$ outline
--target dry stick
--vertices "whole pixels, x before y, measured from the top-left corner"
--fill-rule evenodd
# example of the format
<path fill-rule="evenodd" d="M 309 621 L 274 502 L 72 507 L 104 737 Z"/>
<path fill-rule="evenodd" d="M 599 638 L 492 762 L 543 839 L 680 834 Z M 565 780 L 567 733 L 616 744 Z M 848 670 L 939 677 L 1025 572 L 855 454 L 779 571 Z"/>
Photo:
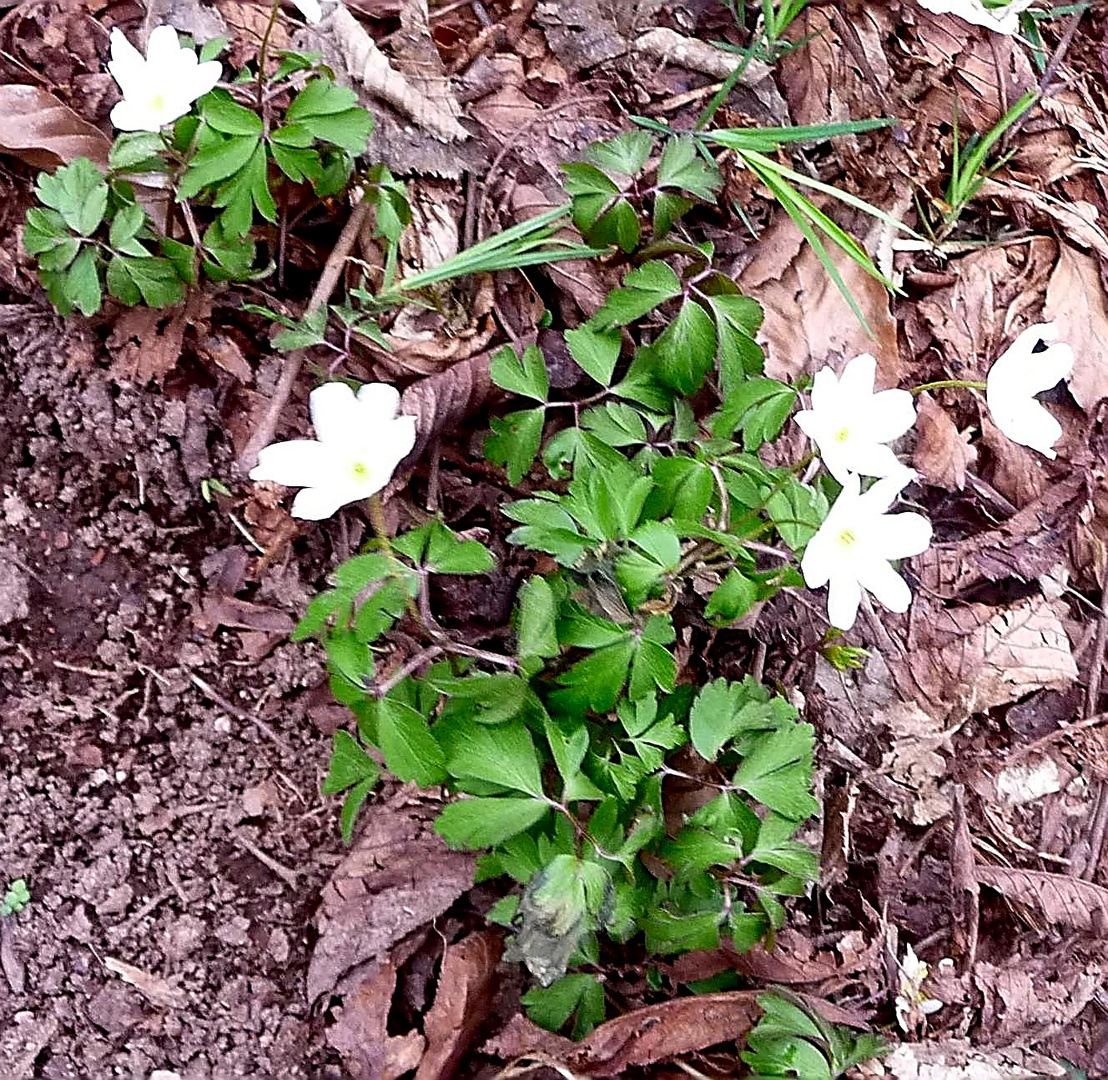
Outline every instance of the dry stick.
<path fill-rule="evenodd" d="M 290 757 L 293 753 L 293 749 L 276 731 L 260 718 L 240 708 L 216 691 L 213 687 L 200 677 L 190 671 L 186 671 L 187 678 L 204 694 L 218 706 L 241 721 L 253 724 L 259 731 L 270 739 Z"/>
<path fill-rule="evenodd" d="M 1108 645 L 1108 580 L 1102 587 L 1102 599 L 1084 706 L 1084 711 L 1087 718 L 1096 714 L 1099 700 L 1106 649 Z M 1105 836 L 1108 831 L 1108 782 L 1100 781 L 1097 800 L 1089 833 L 1089 848 L 1088 859 L 1080 874 L 1081 878 L 1092 879 L 1096 872 L 1104 849 Z M 1103 576 L 1108 579 L 1108 567 Z"/>
<path fill-rule="evenodd" d="M 308 351 L 298 348 L 285 354 L 279 380 L 265 412 L 236 462 L 239 470 L 244 472 L 253 467 L 260 451 L 272 441 L 282 412 L 290 396 Z M 339 280 L 346 261 L 362 228 L 370 207 L 365 192 L 354 207 L 325 265 L 305 310 L 305 317 L 315 312 L 328 301 Z"/>

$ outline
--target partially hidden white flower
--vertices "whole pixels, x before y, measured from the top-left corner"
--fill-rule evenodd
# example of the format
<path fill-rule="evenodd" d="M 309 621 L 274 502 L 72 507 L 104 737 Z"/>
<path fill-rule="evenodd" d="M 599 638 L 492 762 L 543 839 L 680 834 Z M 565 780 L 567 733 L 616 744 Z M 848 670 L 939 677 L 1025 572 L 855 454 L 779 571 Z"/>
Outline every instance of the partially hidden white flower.
<path fill-rule="evenodd" d="M 293 0 L 293 4 L 300 12 L 308 23 L 313 24 L 318 24 L 322 19 L 322 10 L 319 0 Z"/>
<path fill-rule="evenodd" d="M 895 998 L 895 1011 L 899 1025 L 906 1032 L 914 1031 L 924 1017 L 932 1014 L 942 1008 L 943 1002 L 927 997 L 922 988 L 929 976 L 929 965 L 917 957 L 911 945 L 907 945 L 904 959 L 897 964 L 900 970 L 899 991 Z"/>
<path fill-rule="evenodd" d="M 933 529 L 927 518 L 917 513 L 888 514 L 887 510 L 905 486 L 915 478 L 915 473 L 903 467 L 897 474 L 878 480 L 863 494 L 860 489 L 860 477 L 850 474 L 823 524 L 809 542 L 801 562 L 801 568 L 806 584 L 813 589 L 828 585 L 828 616 L 832 625 L 843 630 L 851 629 L 855 621 L 863 590 L 869 592 L 889 610 L 903 613 L 912 602 L 909 586 L 891 565 L 890 561 L 922 553 L 930 543 Z"/>
<path fill-rule="evenodd" d="M 882 477 L 894 474 L 904 468 L 887 444 L 905 433 L 915 423 L 915 409 L 911 394 L 907 390 L 893 389 L 873 393 L 877 362 L 872 355 L 864 354 L 849 361 L 840 377 L 827 365 L 816 373 L 811 393 L 811 408 L 797 413 L 794 420 L 816 444 L 826 467 L 841 484 L 850 473 Z"/>
<path fill-rule="evenodd" d="M 389 481 L 398 464 L 409 454 L 416 440 L 416 422 L 413 416 L 397 415 L 400 393 L 390 384 L 368 383 L 355 392 L 343 382 L 328 382 L 310 394 L 310 412 L 317 439 L 285 441 L 269 445 L 259 453 L 258 462 L 249 475 L 252 480 L 303 488 L 292 503 L 292 516 L 315 521 L 332 516 L 341 506 L 376 495 Z"/>
<path fill-rule="evenodd" d="M 222 65 L 217 59 L 200 63 L 194 50 L 180 45 L 176 32 L 172 26 L 164 25 L 151 30 L 145 57 L 131 44 L 118 28 L 113 29 L 110 37 L 111 57 L 107 67 L 120 88 L 123 98 L 111 111 L 110 120 L 119 130 L 155 132 L 187 113 L 196 99 L 209 92 L 222 76 Z"/>
<path fill-rule="evenodd" d="M 1034 0 L 1010 0 L 1006 3 L 991 4 L 984 0 L 918 0 L 921 6 L 935 14 L 951 14 L 965 21 L 1005 35 L 1016 35 L 1019 31 L 1019 16 L 1030 7 Z"/>
<path fill-rule="evenodd" d="M 1034 449 L 1050 458 L 1057 457 L 1053 447 L 1063 432 L 1060 423 L 1035 399 L 1035 395 L 1051 388 L 1069 375 L 1073 365 L 1073 353 L 1069 344 L 1057 340 L 1056 324 L 1035 324 L 1023 331 L 991 367 L 986 380 L 986 400 L 994 423 L 1011 440 Z M 1033 351 L 1040 342 L 1047 346 L 1042 351 Z"/>

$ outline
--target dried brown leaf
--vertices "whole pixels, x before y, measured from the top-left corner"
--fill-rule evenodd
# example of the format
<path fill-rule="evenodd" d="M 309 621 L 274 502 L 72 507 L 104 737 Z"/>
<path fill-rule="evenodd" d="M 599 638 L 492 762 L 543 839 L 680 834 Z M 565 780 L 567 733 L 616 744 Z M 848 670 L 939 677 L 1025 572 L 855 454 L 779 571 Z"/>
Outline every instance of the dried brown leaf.
<path fill-rule="evenodd" d="M 1011 518 L 1001 527 L 955 542 L 934 544 L 913 562 L 913 567 L 926 591 L 933 596 L 946 600 L 953 599 L 984 583 L 1013 579 L 1030 584 L 1065 562 L 1064 553 L 1078 522 L 1089 502 L 1088 480 L 1083 474 L 1074 474 L 1061 483 L 1049 487 L 1042 496 Z"/>
<path fill-rule="evenodd" d="M 206 327 L 211 313 L 212 297 L 201 292 L 191 291 L 183 303 L 165 310 L 143 307 L 125 309 L 116 320 L 107 344 L 113 355 L 113 370 L 117 376 L 143 386 L 152 381 L 159 383 L 174 368 L 181 356 L 185 335 L 190 328 Z"/>
<path fill-rule="evenodd" d="M 397 979 L 396 967 L 387 959 L 350 994 L 345 996 L 343 1006 L 337 1012 L 337 1021 L 327 1030 L 327 1041 L 340 1054 L 352 1080 L 393 1080 L 414 1068 L 423 1052 L 425 1040 L 418 1032 L 411 1032 L 404 1036 L 388 1036 L 387 1023 Z"/>
<path fill-rule="evenodd" d="M 964 488 L 966 469 L 974 465 L 977 457 L 976 448 L 969 445 L 972 430 L 959 433 L 948 412 L 936 403 L 929 393 L 919 394 L 916 428 L 917 442 L 913 459 L 914 466 L 927 482 L 950 491 L 959 491 Z"/>
<path fill-rule="evenodd" d="M 478 1030 L 485 1021 L 495 992 L 496 970 L 502 950 L 500 934 L 487 930 L 472 934 L 446 950 L 434 1003 L 424 1019 L 424 1030 L 427 1040 L 427 1050 L 416 1073 L 416 1080 L 445 1080 L 453 1075 L 461 1059 L 472 1043 Z"/>
<path fill-rule="evenodd" d="M 1100 214 L 1096 206 L 1086 200 L 1061 200 L 1043 191 L 1012 179 L 1002 180 L 993 179 L 985 182 L 978 193 L 980 198 L 999 198 L 1010 203 L 1023 203 L 1052 219 L 1058 224 L 1061 233 L 1074 242 L 1095 252 L 1104 257 L 1108 257 L 1108 236 L 1099 222 Z"/>
<path fill-rule="evenodd" d="M 412 463 L 420 457 L 434 437 L 457 429 L 472 415 L 481 409 L 497 391 L 489 376 L 489 363 L 496 350 L 491 350 L 477 355 L 411 385 L 402 392 L 400 409 L 401 413 L 416 416 L 417 436 L 415 446 L 406 461 Z"/>
<path fill-rule="evenodd" d="M 1075 929 L 1094 932 L 1101 937 L 1108 931 L 1108 889 L 1087 881 L 1067 875 L 1005 867 L 978 865 L 975 872 L 977 880 L 980 884 L 989 886 L 1008 898 L 1039 910 L 1051 922 Z"/>
<path fill-rule="evenodd" d="M 1080 252 L 1068 244 L 1061 244 L 1058 259 L 1048 285 L 1042 320 L 1056 322 L 1059 338 L 1072 346 L 1075 365 L 1068 381 L 1071 394 L 1082 408 L 1091 413 L 1099 401 L 1108 395 L 1108 303 L 1097 257 Z"/>
<path fill-rule="evenodd" d="M 319 936 L 307 974 L 308 999 L 312 1002 L 335 987 L 347 972 L 359 965 L 378 958 L 402 937 L 443 913 L 472 884 L 475 860 L 471 854 L 449 850 L 432 829 L 437 809 L 404 788 L 387 801 L 366 810 L 366 826 L 323 890 L 317 921 Z"/>
<path fill-rule="evenodd" d="M 99 167 L 106 170 L 111 142 L 99 129 L 87 122 L 55 96 L 42 88 L 28 85 L 10 84 L 0 86 L 0 152 L 11 154 L 37 168 L 47 169 L 68 163 L 79 157 L 87 157 Z"/>
<path fill-rule="evenodd" d="M 187 1002 L 187 995 L 176 983 L 181 979 L 180 975 L 167 979 L 152 974 L 121 960 L 111 957 L 105 957 L 103 963 L 108 970 L 119 975 L 122 980 L 135 988 L 151 1003 L 162 1008 L 182 1008 Z"/>
<path fill-rule="evenodd" d="M 872 336 L 867 332 L 791 219 L 784 214 L 764 235 L 756 257 L 739 278 L 740 284 L 759 298 L 766 314 L 758 339 L 766 349 L 766 375 L 789 381 L 804 373 L 812 373 L 827 362 L 837 367 L 861 353 L 872 353 L 877 359 L 880 382 L 884 385 L 899 384 L 897 326 L 890 312 L 888 290 L 837 249 L 830 255 L 872 329 Z"/>

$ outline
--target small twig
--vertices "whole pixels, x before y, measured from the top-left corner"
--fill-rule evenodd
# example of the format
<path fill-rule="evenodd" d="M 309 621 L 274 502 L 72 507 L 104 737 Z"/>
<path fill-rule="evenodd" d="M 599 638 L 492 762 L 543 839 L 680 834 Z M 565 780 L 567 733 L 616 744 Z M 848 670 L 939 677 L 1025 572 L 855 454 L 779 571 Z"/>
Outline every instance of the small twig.
<path fill-rule="evenodd" d="M 256 463 L 259 452 L 272 441 L 281 414 L 290 396 L 303 364 L 307 350 L 296 349 L 285 354 L 278 383 L 262 417 L 239 457 L 237 463 L 239 470 L 245 472 Z M 313 313 L 328 301 L 340 278 L 345 262 L 355 243 L 370 209 L 365 193 L 353 209 L 325 265 L 305 310 L 305 316 Z"/>
<path fill-rule="evenodd" d="M 438 645 L 430 645 L 412 657 L 381 682 L 374 687 L 374 693 L 377 698 L 384 698 L 397 685 L 421 666 L 434 660 L 444 652 L 443 648 Z"/>
<path fill-rule="evenodd" d="M 293 749 L 276 731 L 260 718 L 240 708 L 217 692 L 213 687 L 200 677 L 191 671 L 185 671 L 187 678 L 212 701 L 227 712 L 241 721 L 253 724 L 258 730 L 272 741 L 288 755 L 293 756 Z"/>
<path fill-rule="evenodd" d="M 1108 580 L 1102 585 L 1102 598 L 1084 705 L 1085 716 L 1090 717 L 1096 714 L 1100 696 L 1103 670 L 1108 644 Z M 1089 832 L 1089 857 L 1079 876 L 1085 879 L 1092 879 L 1098 868 L 1105 844 L 1105 838 L 1108 833 L 1108 782 L 1100 781 L 1096 804 Z M 1104 571 L 1104 578 L 1108 579 L 1108 569 Z"/>
<path fill-rule="evenodd" d="M 240 831 L 236 831 L 235 836 L 237 842 L 259 861 L 280 877 L 295 891 L 298 885 L 298 876 L 296 872 L 278 862 L 246 838 Z"/>

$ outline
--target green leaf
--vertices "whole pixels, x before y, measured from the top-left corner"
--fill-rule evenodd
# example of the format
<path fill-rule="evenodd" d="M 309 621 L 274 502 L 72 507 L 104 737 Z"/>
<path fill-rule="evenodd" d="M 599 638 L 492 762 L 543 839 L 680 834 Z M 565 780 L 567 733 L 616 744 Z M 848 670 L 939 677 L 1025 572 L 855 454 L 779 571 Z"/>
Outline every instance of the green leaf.
<path fill-rule="evenodd" d="M 653 149 L 655 140 L 651 134 L 641 129 L 631 129 L 608 141 L 591 143 L 585 151 L 583 156 L 601 169 L 614 171 L 633 178 L 642 170 Z"/>
<path fill-rule="evenodd" d="M 354 828 L 360 809 L 376 784 L 376 780 L 367 779 L 360 782 L 350 789 L 348 794 L 343 803 L 340 818 L 341 833 L 344 843 L 348 845 L 352 842 Z"/>
<path fill-rule="evenodd" d="M 152 256 L 140 257 L 117 255 L 110 260 L 107 271 L 107 284 L 112 294 L 125 303 L 134 304 L 138 302 L 134 297 L 137 292 L 148 306 L 155 308 L 165 308 L 181 302 L 185 296 L 184 284 L 179 277 L 173 264 L 167 259 Z"/>
<path fill-rule="evenodd" d="M 558 656 L 560 652 L 555 626 L 556 604 L 553 592 L 548 582 L 542 577 L 532 575 L 520 590 L 516 623 L 517 635 L 517 654 L 521 660 L 532 657 L 547 658 Z"/>
<path fill-rule="evenodd" d="M 64 239 L 51 239 L 49 247 L 42 250 L 38 255 L 38 264 L 41 270 L 49 272 L 58 272 L 63 271 L 72 264 L 81 248 L 81 241 L 75 237 L 71 237 Z"/>
<path fill-rule="evenodd" d="M 126 204 L 117 211 L 112 221 L 109 232 L 109 244 L 118 250 L 122 250 L 132 243 L 140 230 L 146 222 L 146 216 L 144 210 L 136 204 Z M 141 247 L 136 251 L 132 250 L 125 252 L 132 255 L 146 255 L 145 251 Z"/>
<path fill-rule="evenodd" d="M 657 175 L 658 187 L 679 189 L 706 201 L 714 202 L 722 180 L 717 170 L 707 164 L 698 152 L 696 140 L 689 136 L 681 136 L 669 140 L 664 148 Z"/>
<path fill-rule="evenodd" d="M 636 642 L 628 633 L 625 638 L 612 645 L 598 649 L 572 666 L 558 677 L 557 681 L 564 689 L 551 695 L 551 705 L 560 711 L 571 713 L 590 708 L 599 713 L 606 713 L 613 709 L 626 681 L 630 663 L 636 652 Z"/>
<path fill-rule="evenodd" d="M 822 492 L 791 477 L 784 487 L 770 495 L 765 503 L 765 511 L 785 543 L 794 551 L 802 549 L 820 527 L 828 512 L 828 502 Z"/>
<path fill-rule="evenodd" d="M 380 778 L 380 767 L 347 731 L 340 729 L 335 732 L 331 760 L 328 774 L 322 786 L 322 794 L 327 795 L 337 794 L 356 784 L 367 781 L 373 786 Z"/>
<path fill-rule="evenodd" d="M 331 79 L 321 76 L 310 79 L 290 104 L 286 114 L 286 122 L 298 121 L 310 117 L 341 114 L 357 106 L 357 95 L 353 90 L 336 85 Z"/>
<path fill-rule="evenodd" d="M 284 146 L 272 141 L 269 149 L 275 164 L 293 183 L 314 182 L 320 180 L 323 175 L 323 166 L 318 152 L 313 149 L 301 149 Z"/>
<path fill-rule="evenodd" d="M 718 625 L 728 625 L 743 616 L 763 595 L 758 583 L 745 576 L 737 568 L 732 568 L 727 574 L 722 582 L 713 592 L 704 610 L 704 616 Z"/>
<path fill-rule="evenodd" d="M 159 132 L 120 133 L 109 150 L 108 164 L 113 171 L 144 171 L 163 170 L 167 167 L 160 155 L 166 150 Z"/>
<path fill-rule="evenodd" d="M 590 431 L 609 446 L 620 447 L 644 444 L 647 440 L 647 433 L 641 414 L 633 408 L 621 402 L 608 402 L 602 405 L 586 410 L 580 417 L 581 426 Z"/>
<path fill-rule="evenodd" d="M 602 332 L 590 324 L 565 331 L 564 338 L 573 359 L 593 380 L 605 387 L 609 386 L 622 347 L 622 334 L 616 326 Z"/>
<path fill-rule="evenodd" d="M 517 486 L 531 467 L 540 448 L 545 421 L 545 407 L 512 412 L 501 418 L 494 417 L 490 421 L 492 434 L 486 438 L 484 449 L 485 455 L 490 462 L 505 467 L 510 485 Z"/>
<path fill-rule="evenodd" d="M 689 457 L 676 456 L 667 458 L 660 458 L 652 467 L 651 478 L 655 486 L 648 501 L 645 512 L 648 517 L 660 518 L 668 515 L 685 521 L 700 522 L 707 512 L 715 489 L 714 478 L 708 466 Z"/>
<path fill-rule="evenodd" d="M 798 821 L 819 812 L 819 804 L 811 793 L 812 761 L 814 742 L 814 730 L 810 724 L 793 723 L 758 737 L 744 758 L 732 782 L 769 808 L 789 819 Z"/>
<path fill-rule="evenodd" d="M 655 367 L 663 383 L 686 395 L 691 395 L 700 389 L 706 375 L 713 368 L 716 349 L 716 335 L 714 323 L 704 308 L 694 301 L 686 300 L 673 321 L 653 343 L 640 351 L 650 365 Z"/>
<path fill-rule="evenodd" d="M 45 205 L 57 211 L 71 230 L 84 238 L 93 234 L 103 220 L 107 209 L 108 185 L 102 174 L 89 158 L 79 157 L 68 165 L 59 167 L 52 176 L 45 172 L 40 173 L 36 181 L 36 194 Z"/>
<path fill-rule="evenodd" d="M 742 429 L 744 449 L 748 452 L 754 452 L 766 442 L 771 442 L 776 438 L 796 403 L 796 391 L 790 386 L 770 378 L 753 378 L 741 384 L 724 396 L 723 405 L 712 426 L 713 436 L 717 438 L 731 438 L 737 430 Z"/>
<path fill-rule="evenodd" d="M 381 163 L 372 167 L 367 174 L 367 198 L 375 212 L 375 234 L 393 244 L 398 243 L 404 230 L 413 221 L 405 183 L 395 179 L 389 169 Z"/>
<path fill-rule="evenodd" d="M 729 683 L 721 678 L 707 684 L 700 690 L 690 712 L 689 727 L 691 739 L 697 752 L 708 761 L 715 761 L 720 750 L 728 741 L 745 732 L 772 732 L 795 723 L 796 711 L 785 699 L 772 695 L 759 683 L 748 677 L 741 682 Z"/>
<path fill-rule="evenodd" d="M 550 813 L 550 807 L 545 801 L 537 799 L 499 798 L 466 798 L 448 805 L 439 816 L 435 824 L 435 830 L 450 847 L 457 849 L 477 849 L 490 847 L 503 842 L 531 827 Z"/>
<path fill-rule="evenodd" d="M 602 1022 L 605 1016 L 605 1002 L 603 986 L 595 975 L 579 973 L 565 976 L 548 987 L 534 987 L 521 997 L 521 1002 L 526 1008 L 528 1017 L 533 1023 L 552 1032 L 558 1032 L 576 1014 L 571 1036 L 575 1040 L 583 1039 Z"/>
<path fill-rule="evenodd" d="M 547 400 L 549 392 L 549 381 L 545 362 L 541 350 L 535 346 L 525 348 L 521 359 L 510 346 L 505 346 L 490 361 L 489 374 L 493 382 L 502 389 L 543 402 Z"/>
<path fill-rule="evenodd" d="M 207 40 L 201 45 L 198 56 L 198 62 L 204 63 L 218 58 L 221 53 L 228 47 L 231 39 L 229 35 L 223 34 Z M 274 80 L 279 81 L 279 78 Z"/>
<path fill-rule="evenodd" d="M 659 908 L 648 911 L 639 922 L 645 935 L 647 951 L 662 955 L 667 955 L 699 949 L 713 949 L 719 946 L 721 917 L 717 911 L 688 915 L 675 914 Z"/>
<path fill-rule="evenodd" d="M 747 377 L 761 375 L 764 365 L 764 352 L 754 337 L 762 323 L 764 314 L 760 304 L 750 298 L 736 294 L 707 295 L 706 301 L 716 322 L 718 341 L 721 391 L 725 400 L 741 387 Z"/>
<path fill-rule="evenodd" d="M 255 112 L 237 103 L 226 90 L 214 89 L 199 100 L 198 110 L 203 119 L 214 129 L 224 134 L 236 136 L 260 136 L 263 131 L 263 123 L 261 117 Z"/>
<path fill-rule="evenodd" d="M 641 640 L 633 661 L 627 695 L 633 702 L 654 693 L 656 689 L 668 692 L 673 691 L 676 681 L 676 660 L 666 646 L 674 641 L 675 636 L 670 615 L 652 615 L 643 630 Z"/>
<path fill-rule="evenodd" d="M 101 307 L 102 295 L 96 256 L 92 248 L 84 247 L 74 260 L 65 276 L 64 293 L 67 300 L 87 317 L 93 315 Z"/>
<path fill-rule="evenodd" d="M 378 738 L 386 766 L 395 776 L 406 782 L 415 782 L 424 788 L 439 785 L 446 781 L 445 754 L 434 737 L 424 716 L 409 705 L 386 697 L 380 701 L 378 711 Z"/>
<path fill-rule="evenodd" d="M 628 272 L 621 287 L 611 291 L 603 304 L 587 325 L 598 331 L 604 331 L 616 326 L 622 326 L 635 321 L 666 301 L 681 294 L 682 286 L 676 274 L 668 264 L 660 261 L 650 261 Z"/>
<path fill-rule="evenodd" d="M 350 155 L 363 154 L 366 150 L 369 137 L 374 125 L 373 119 L 365 109 L 358 107 L 333 115 L 305 116 L 300 122 L 321 142 L 330 143 Z"/>
<path fill-rule="evenodd" d="M 543 798 L 542 780 L 538 755 L 531 733 L 521 721 L 514 720 L 495 725 L 469 724 L 452 733 L 444 733 L 448 772 L 455 777 L 483 780 L 522 792 L 537 798 Z"/>
<path fill-rule="evenodd" d="M 601 215 L 591 228 L 583 230 L 583 234 L 593 246 L 616 245 L 627 253 L 631 253 L 638 246 L 641 236 L 641 226 L 638 213 L 626 198 L 619 198 L 611 208 Z"/>
<path fill-rule="evenodd" d="M 653 228 L 655 240 L 661 240 L 670 232 L 674 224 L 695 205 L 694 201 L 688 198 L 660 190 L 655 196 L 653 218 Z"/>
<path fill-rule="evenodd" d="M 251 159 L 260 147 L 259 136 L 228 136 L 198 152 L 190 162 L 178 188 L 177 200 L 181 202 L 195 197 L 205 189 L 238 173 Z"/>
<path fill-rule="evenodd" d="M 423 565 L 430 573 L 467 575 L 486 573 L 494 568 L 496 560 L 486 546 L 475 540 L 464 540 L 436 518 L 432 523 Z"/>

